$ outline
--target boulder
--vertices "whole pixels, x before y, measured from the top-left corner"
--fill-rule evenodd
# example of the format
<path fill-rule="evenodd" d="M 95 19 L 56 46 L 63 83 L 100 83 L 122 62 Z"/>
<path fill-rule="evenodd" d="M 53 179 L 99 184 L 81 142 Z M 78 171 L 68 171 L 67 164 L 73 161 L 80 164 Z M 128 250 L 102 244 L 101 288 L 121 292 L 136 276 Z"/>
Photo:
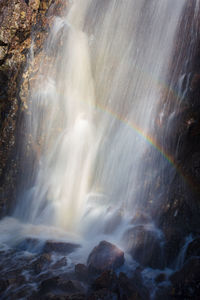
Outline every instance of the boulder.
<path fill-rule="evenodd" d="M 121 250 L 116 246 L 106 241 L 101 241 L 98 246 L 95 247 L 90 254 L 87 261 L 88 268 L 90 272 L 95 273 L 101 273 L 108 270 L 114 270 L 118 268 L 124 264 L 124 252 Z"/>
<path fill-rule="evenodd" d="M 162 249 L 160 244 L 160 240 L 158 236 L 155 231 L 151 230 L 145 228 L 145 226 L 139 225 L 128 230 L 125 234 L 123 239 L 126 246 L 126 251 L 130 253 L 133 259 L 134 259 L 139 262 L 142 266 L 146 267 L 159 268 L 163 268 L 164 264 L 162 254 Z"/>

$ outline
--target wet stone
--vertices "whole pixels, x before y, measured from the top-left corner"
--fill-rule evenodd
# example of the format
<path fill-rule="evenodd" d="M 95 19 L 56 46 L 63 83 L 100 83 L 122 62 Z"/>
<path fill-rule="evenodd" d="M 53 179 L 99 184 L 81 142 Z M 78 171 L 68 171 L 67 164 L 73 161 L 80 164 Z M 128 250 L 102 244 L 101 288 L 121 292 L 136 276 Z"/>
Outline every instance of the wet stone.
<path fill-rule="evenodd" d="M 38 259 L 37 259 L 33 262 L 32 267 L 36 273 L 41 273 L 43 269 L 48 266 L 51 262 L 51 254 L 47 253 L 42 254 Z"/>
<path fill-rule="evenodd" d="M 160 283 L 166 280 L 166 275 L 163 273 L 159 274 L 155 279 L 155 282 L 158 283 Z"/>
<path fill-rule="evenodd" d="M 160 243 L 160 239 L 157 236 L 156 232 L 146 229 L 145 226 L 139 225 L 127 230 L 127 231 L 124 235 L 124 241 L 127 248 L 126 250 L 131 254 L 132 258 L 139 262 L 142 266 L 146 267 L 159 268 L 163 268 L 163 263 L 164 263 L 162 255 L 162 251 Z"/>
<path fill-rule="evenodd" d="M 4 292 L 9 286 L 9 281 L 5 279 L 0 279 L 0 293 Z"/>
<path fill-rule="evenodd" d="M 119 299 L 117 294 L 113 292 L 108 289 L 102 289 L 98 291 L 96 291 L 90 294 L 87 298 L 89 300 L 117 300 Z"/>
<path fill-rule="evenodd" d="M 186 260 L 192 256 L 200 256 L 200 238 L 196 238 L 198 239 L 194 239 L 188 246 L 188 248 L 186 252 Z"/>
<path fill-rule="evenodd" d="M 106 241 L 101 241 L 98 246 L 95 247 L 90 254 L 87 261 L 88 268 L 90 272 L 95 273 L 101 273 L 107 270 L 109 270 L 116 269 L 120 267 L 124 264 L 124 252 L 114 245 Z"/>
<path fill-rule="evenodd" d="M 87 280 L 88 278 L 88 268 L 83 264 L 78 264 L 76 265 L 75 266 L 75 273 L 78 279 L 83 280 Z"/>
<path fill-rule="evenodd" d="M 112 290 L 116 290 L 117 286 L 117 279 L 118 281 L 116 274 L 112 271 L 109 270 L 102 273 L 94 282 L 92 286 L 94 290 L 100 290 L 105 288 L 108 289 Z"/>
<path fill-rule="evenodd" d="M 85 290 L 83 286 L 79 281 L 75 280 L 71 280 L 67 279 L 63 276 L 63 278 L 60 274 L 60 276 L 53 277 L 45 280 L 40 284 L 39 291 L 40 293 L 45 294 L 51 292 L 58 291 L 62 291 L 71 294 L 76 293 L 80 293 L 85 292 Z"/>
<path fill-rule="evenodd" d="M 66 257 L 64 257 L 60 259 L 55 263 L 53 264 L 52 269 L 57 269 L 67 266 L 67 261 Z"/>
<path fill-rule="evenodd" d="M 34 238 L 27 238 L 25 239 L 18 244 L 17 243 L 16 250 L 21 251 L 27 251 L 33 253 L 40 252 L 42 248 L 43 242 L 38 239 Z"/>
<path fill-rule="evenodd" d="M 80 245 L 71 243 L 60 242 L 52 241 L 48 240 L 50 241 L 46 241 L 45 246 L 44 244 L 43 252 L 48 252 L 46 253 L 53 252 L 59 253 L 64 255 L 66 254 L 69 254 L 73 252 L 78 248 L 80 247 Z"/>
<path fill-rule="evenodd" d="M 200 258 L 198 257 L 192 257 L 186 262 L 180 271 L 176 272 L 170 276 L 170 279 L 172 283 L 173 296 L 182 297 L 182 299 L 200 299 Z"/>

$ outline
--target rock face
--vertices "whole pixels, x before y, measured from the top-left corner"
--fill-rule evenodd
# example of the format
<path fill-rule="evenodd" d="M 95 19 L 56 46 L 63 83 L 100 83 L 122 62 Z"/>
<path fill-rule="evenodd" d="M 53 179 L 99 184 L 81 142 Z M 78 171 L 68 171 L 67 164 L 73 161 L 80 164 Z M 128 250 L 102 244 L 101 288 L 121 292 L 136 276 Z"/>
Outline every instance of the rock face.
<path fill-rule="evenodd" d="M 23 120 L 24 116 L 28 111 L 27 101 L 30 78 L 30 69 L 26 68 L 27 59 L 29 58 L 29 52 L 31 45 L 34 45 L 32 49 L 36 59 L 42 52 L 43 46 L 49 31 L 49 27 L 53 20 L 53 16 L 58 15 L 62 12 L 68 1 L 56 0 L 32 0 L 28 1 L 22 0 L 1 0 L 0 3 L 0 216 L 5 215 L 13 204 L 17 193 L 17 181 L 21 172 L 20 167 L 20 162 L 23 158 L 17 155 L 17 150 L 24 139 L 25 131 L 23 127 Z"/>
<path fill-rule="evenodd" d="M 145 229 L 145 227 L 141 225 L 140 226 L 136 226 L 130 229 L 125 233 L 124 238 L 124 242 L 127 248 L 126 249 L 136 261 L 137 261 L 142 265 L 146 267 L 158 268 L 162 268 L 164 266 L 163 262 L 164 262 L 162 254 L 162 249 L 160 243 L 160 239 L 159 239 L 154 231 Z"/>
<path fill-rule="evenodd" d="M 124 252 L 122 251 L 114 245 L 106 241 L 101 241 L 98 246 L 95 247 L 90 254 L 88 258 L 87 263 L 89 271 L 93 273 L 101 273 L 107 270 L 113 270 L 118 268 L 124 264 Z"/>

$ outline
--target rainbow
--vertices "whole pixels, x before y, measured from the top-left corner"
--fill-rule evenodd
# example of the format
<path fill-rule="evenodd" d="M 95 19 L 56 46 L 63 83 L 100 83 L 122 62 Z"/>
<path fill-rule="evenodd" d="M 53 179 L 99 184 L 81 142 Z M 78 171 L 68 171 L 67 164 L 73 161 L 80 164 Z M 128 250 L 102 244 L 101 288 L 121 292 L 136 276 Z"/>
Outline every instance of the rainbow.
<path fill-rule="evenodd" d="M 109 108 L 100 104 L 101 103 L 96 103 L 96 107 L 104 112 L 108 113 L 110 115 L 114 118 L 122 122 L 127 126 L 131 128 L 142 138 L 155 149 L 162 155 L 175 170 L 183 179 L 186 184 L 190 186 L 193 190 L 199 193 L 200 193 L 200 189 L 198 185 L 190 175 L 186 173 L 186 172 L 181 165 L 176 162 L 175 158 L 162 147 L 154 137 L 149 134 L 148 134 L 141 128 L 137 126 L 137 124 L 124 117 L 113 111 Z"/>

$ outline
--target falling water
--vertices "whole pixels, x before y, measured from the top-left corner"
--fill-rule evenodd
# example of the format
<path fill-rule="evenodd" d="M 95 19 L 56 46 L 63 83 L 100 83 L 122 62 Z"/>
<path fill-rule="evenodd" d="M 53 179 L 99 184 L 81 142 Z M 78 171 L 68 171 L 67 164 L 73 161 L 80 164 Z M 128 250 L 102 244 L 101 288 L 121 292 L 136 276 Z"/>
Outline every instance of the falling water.
<path fill-rule="evenodd" d="M 87 236 L 113 232 L 124 227 L 138 210 L 143 210 L 147 202 L 151 202 L 150 186 L 168 163 L 165 159 L 157 161 L 160 156 L 150 144 L 151 139 L 156 133 L 157 110 L 167 83 L 170 63 L 175 45 L 176 34 L 182 12 L 186 1 L 172 0 L 163 1 L 129 0 L 124 1 L 74 0 L 70 4 L 65 18 L 57 17 L 51 30 L 45 50 L 45 56 L 41 64 L 37 81 L 31 92 L 30 103 L 31 116 L 26 120 L 27 130 L 35 145 L 40 145 L 39 161 L 33 172 L 34 184 L 19 199 L 14 216 L 26 223 L 49 225 L 61 228 L 69 232 Z M 54 57 L 53 61 L 48 64 L 46 57 Z M 24 181 L 24 187 L 28 186 L 28 179 Z"/>

